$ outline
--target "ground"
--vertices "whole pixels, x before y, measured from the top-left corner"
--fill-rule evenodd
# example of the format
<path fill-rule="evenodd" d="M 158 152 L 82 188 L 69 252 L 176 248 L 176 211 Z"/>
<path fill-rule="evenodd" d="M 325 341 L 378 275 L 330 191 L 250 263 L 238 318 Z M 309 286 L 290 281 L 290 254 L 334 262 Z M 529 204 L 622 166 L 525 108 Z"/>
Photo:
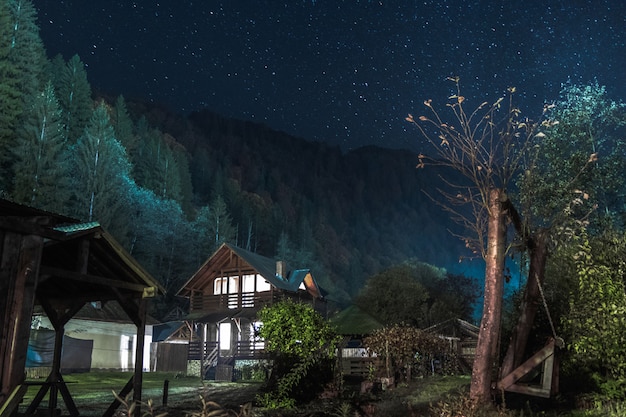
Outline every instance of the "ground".
<path fill-rule="evenodd" d="M 142 417 L 156 417 L 166 413 L 168 417 L 224 417 L 229 416 L 252 417 L 298 417 L 357 416 L 363 417 L 424 416 L 431 415 L 431 407 L 446 402 L 455 402 L 464 397 L 460 393 L 467 392 L 470 380 L 468 376 L 436 376 L 416 379 L 409 384 L 401 383 L 392 389 L 384 391 L 380 389 L 364 394 L 360 393 L 360 381 L 344 384 L 341 397 L 335 396 L 336 392 L 329 391 L 319 398 L 295 410 L 270 410 L 258 408 L 255 398 L 262 386 L 261 382 L 224 382 L 202 381 L 198 378 L 164 373 L 147 373 L 143 375 L 142 408 Z M 114 392 L 119 392 L 129 379 L 129 373 L 109 372 L 91 372 L 82 374 L 66 375 L 64 378 L 81 416 L 90 417 L 101 416 L 114 399 Z M 29 391 L 19 411 L 24 411 L 37 390 Z M 115 415 L 121 417 L 129 414 L 122 404 Z M 63 401 L 59 398 L 60 416 L 67 416 Z M 45 400 L 38 415 L 48 415 Z M 164 406 L 164 388 L 167 384 L 168 395 Z M 203 401 L 207 408 L 203 409 Z"/>

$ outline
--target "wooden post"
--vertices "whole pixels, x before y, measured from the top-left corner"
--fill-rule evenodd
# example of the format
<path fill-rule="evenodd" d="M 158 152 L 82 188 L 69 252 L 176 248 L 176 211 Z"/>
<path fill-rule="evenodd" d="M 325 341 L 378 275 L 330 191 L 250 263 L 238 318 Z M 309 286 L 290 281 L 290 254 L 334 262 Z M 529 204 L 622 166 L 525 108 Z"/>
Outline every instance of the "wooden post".
<path fill-rule="evenodd" d="M 137 325 L 137 339 L 135 357 L 135 364 L 133 390 L 133 400 L 136 402 L 135 417 L 141 417 L 141 409 L 140 404 L 142 397 L 142 386 L 143 364 L 145 339 L 146 307 L 147 302 L 145 298 L 141 298 L 139 301 L 138 318 L 139 323 Z"/>
<path fill-rule="evenodd" d="M 0 406 L 17 387 L 23 382 L 27 348 L 30 331 L 32 311 L 34 303 L 43 246 L 43 238 L 35 235 L 23 235 L 6 231 L 3 235 L 0 280 L 0 328 L 1 332 L 0 345 Z"/>

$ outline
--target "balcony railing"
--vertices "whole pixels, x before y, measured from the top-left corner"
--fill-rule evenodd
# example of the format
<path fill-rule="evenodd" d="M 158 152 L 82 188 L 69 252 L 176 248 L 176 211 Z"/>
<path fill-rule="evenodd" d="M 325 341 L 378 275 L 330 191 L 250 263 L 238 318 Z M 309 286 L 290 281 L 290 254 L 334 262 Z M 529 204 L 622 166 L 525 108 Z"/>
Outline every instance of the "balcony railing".
<path fill-rule="evenodd" d="M 312 303 L 313 299 L 305 292 L 292 293 L 276 291 L 268 291 L 266 292 L 251 292 L 232 294 L 210 295 L 198 295 L 190 297 L 190 312 L 205 312 L 226 311 L 230 309 L 261 307 L 272 304 L 281 300 L 288 298 Z M 315 303 L 314 308 L 324 315 L 325 311 L 320 311 L 320 307 L 325 307 L 324 303 Z"/>
<path fill-rule="evenodd" d="M 205 361 L 211 362 L 216 361 L 218 357 L 225 357 L 241 359 L 257 359 L 267 357 L 263 342 L 251 340 L 252 341 L 240 341 L 238 342 L 228 350 L 218 349 L 218 342 L 213 341 L 205 342 L 204 345 L 204 350 L 202 343 L 198 341 L 192 341 L 189 346 L 188 360 L 200 360 L 201 358 Z"/>
<path fill-rule="evenodd" d="M 246 293 L 211 295 L 199 295 L 190 297 L 190 308 L 191 312 L 198 311 L 221 311 L 230 309 L 247 308 L 257 307 L 273 303 L 273 296 L 271 292 L 261 292 L 259 293 L 251 292 Z"/>

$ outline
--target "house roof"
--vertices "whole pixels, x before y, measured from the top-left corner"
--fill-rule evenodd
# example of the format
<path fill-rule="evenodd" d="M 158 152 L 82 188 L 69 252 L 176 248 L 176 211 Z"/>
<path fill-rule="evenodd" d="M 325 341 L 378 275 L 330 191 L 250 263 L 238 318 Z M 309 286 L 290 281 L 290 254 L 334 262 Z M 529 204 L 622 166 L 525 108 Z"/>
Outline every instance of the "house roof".
<path fill-rule="evenodd" d="M 480 328 L 462 319 L 455 318 L 457 319 L 449 319 L 424 329 L 425 332 L 431 333 L 444 336 L 459 337 L 474 339 L 478 339 L 478 335 Z"/>
<path fill-rule="evenodd" d="M 372 316 L 364 311 L 356 305 L 350 305 L 350 306 L 336 314 L 331 320 L 331 321 L 336 327 L 338 335 L 364 335 L 371 334 L 373 331 L 384 327 L 385 326 Z"/>
<path fill-rule="evenodd" d="M 303 282 L 306 289 L 311 295 L 321 299 L 325 294 L 317 283 L 309 269 L 298 269 L 290 270 L 288 266 L 284 269 L 288 271 L 285 277 L 277 274 L 276 261 L 272 259 L 224 242 L 215 252 L 184 285 L 179 291 L 177 295 L 190 296 L 194 290 L 200 290 L 209 284 L 209 280 L 227 272 L 258 273 L 273 286 L 279 289 L 292 292 L 297 292 Z"/>

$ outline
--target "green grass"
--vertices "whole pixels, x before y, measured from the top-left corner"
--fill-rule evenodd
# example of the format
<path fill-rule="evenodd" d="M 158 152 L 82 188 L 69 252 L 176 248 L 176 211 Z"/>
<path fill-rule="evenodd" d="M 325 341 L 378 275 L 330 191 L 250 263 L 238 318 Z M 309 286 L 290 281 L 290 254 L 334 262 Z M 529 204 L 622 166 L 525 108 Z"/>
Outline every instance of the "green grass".
<path fill-rule="evenodd" d="M 113 392 L 119 393 L 129 380 L 133 374 L 132 372 L 116 372 L 99 371 L 64 375 L 62 376 L 76 404 L 93 403 L 104 403 L 113 401 Z M 204 385 L 199 377 L 179 376 L 175 373 L 154 372 L 156 373 L 143 373 L 142 398 L 149 398 L 161 400 L 163 393 L 164 381 L 169 380 L 169 395 L 191 392 L 195 392 Z M 24 401 L 30 401 L 36 394 L 39 388 L 38 386 L 30 386 Z M 27 382 L 43 382 L 43 380 L 32 379 Z"/>

